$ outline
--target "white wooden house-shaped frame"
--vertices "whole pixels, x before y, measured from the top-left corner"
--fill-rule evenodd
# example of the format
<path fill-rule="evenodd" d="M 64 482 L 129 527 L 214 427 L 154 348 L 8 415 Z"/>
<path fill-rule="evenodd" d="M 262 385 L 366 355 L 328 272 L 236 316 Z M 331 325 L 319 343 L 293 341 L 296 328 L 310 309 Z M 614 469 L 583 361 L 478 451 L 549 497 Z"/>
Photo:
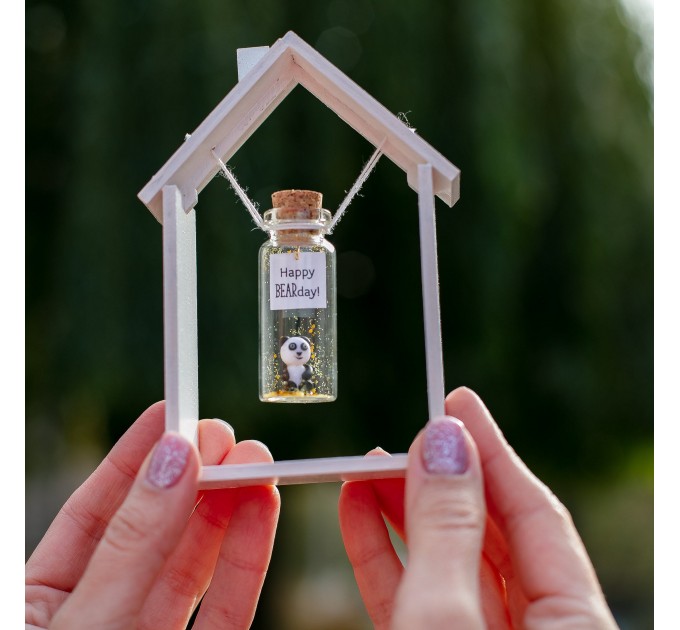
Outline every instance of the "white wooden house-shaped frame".
<path fill-rule="evenodd" d="M 197 439 L 198 408 L 197 312 L 196 301 L 196 237 L 195 208 L 199 193 L 213 178 L 220 168 L 216 155 L 226 163 L 296 85 L 301 84 L 404 171 L 409 185 L 418 193 L 419 219 L 429 417 L 443 416 L 445 398 L 439 303 L 435 217 L 435 196 L 452 206 L 458 200 L 460 171 L 401 121 L 293 32 L 289 32 L 271 46 L 238 50 L 239 82 L 187 139 L 137 195 L 163 226 L 164 292 L 164 339 L 166 430 L 178 431 L 192 441 Z M 406 455 L 387 457 L 340 457 L 225 466 L 203 466 L 200 487 L 210 488 L 269 483 L 295 483 L 404 476 Z"/>

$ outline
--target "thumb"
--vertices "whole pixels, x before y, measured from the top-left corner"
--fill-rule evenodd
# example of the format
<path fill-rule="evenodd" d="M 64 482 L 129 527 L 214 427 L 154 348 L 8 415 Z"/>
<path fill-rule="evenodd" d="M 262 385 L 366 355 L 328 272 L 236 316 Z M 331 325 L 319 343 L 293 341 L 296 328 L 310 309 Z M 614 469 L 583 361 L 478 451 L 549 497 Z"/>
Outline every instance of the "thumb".
<path fill-rule="evenodd" d="M 479 628 L 484 628 L 479 586 L 480 561 L 486 518 L 482 476 L 477 450 L 471 438 L 460 421 L 451 417 L 442 417 L 431 420 L 414 442 L 409 452 L 406 487 L 406 529 L 409 555 L 405 574 L 397 596 L 394 619 L 395 628 L 435 628 L 446 627 Z"/>
<path fill-rule="evenodd" d="M 126 499 L 111 520 L 80 581 L 55 618 L 52 628 L 128 628 L 136 626 L 135 621 L 155 580 L 180 538 L 194 507 L 197 491 L 199 464 L 198 455 L 193 445 L 177 433 L 166 433 L 147 457 Z"/>

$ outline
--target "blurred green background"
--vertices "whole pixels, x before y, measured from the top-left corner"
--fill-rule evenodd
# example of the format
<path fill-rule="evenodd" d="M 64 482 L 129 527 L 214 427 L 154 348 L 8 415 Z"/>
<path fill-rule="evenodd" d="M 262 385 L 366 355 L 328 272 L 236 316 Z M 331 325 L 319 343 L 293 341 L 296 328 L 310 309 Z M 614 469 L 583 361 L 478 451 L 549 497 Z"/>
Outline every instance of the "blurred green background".
<path fill-rule="evenodd" d="M 452 209 L 437 203 L 442 322 L 447 390 L 465 384 L 481 394 L 517 452 L 571 509 L 622 629 L 653 627 L 652 251 L 653 161 L 652 32 L 647 15 L 614 0 L 349 0 L 309 3 L 274 0 L 234 0 L 80 2 L 65 0 L 26 4 L 26 279 L 26 464 L 27 556 L 31 553 L 64 500 L 145 407 L 163 397 L 161 228 L 135 195 L 237 81 L 236 48 L 270 44 L 293 29 L 394 113 L 404 113 L 416 131 L 462 170 L 461 201 Z M 269 445 L 276 459 L 361 454 L 377 445 L 402 453 L 427 418 L 416 199 L 401 170 L 384 157 L 333 236 L 339 262 L 339 400 L 327 406 L 264 405 L 257 398 L 257 250 L 264 239 L 222 177 L 208 185 L 198 203 L 200 416 L 225 418 L 241 438 L 258 438 Z M 283 511 L 274 558 L 254 628 L 304 629 L 369 628 L 342 549 L 335 511 L 339 485 L 282 487 Z M 296 88 L 231 161 L 238 178 L 264 211 L 274 190 L 296 187 L 323 191 L 327 209 L 336 209 L 373 148 L 302 88 Z"/>

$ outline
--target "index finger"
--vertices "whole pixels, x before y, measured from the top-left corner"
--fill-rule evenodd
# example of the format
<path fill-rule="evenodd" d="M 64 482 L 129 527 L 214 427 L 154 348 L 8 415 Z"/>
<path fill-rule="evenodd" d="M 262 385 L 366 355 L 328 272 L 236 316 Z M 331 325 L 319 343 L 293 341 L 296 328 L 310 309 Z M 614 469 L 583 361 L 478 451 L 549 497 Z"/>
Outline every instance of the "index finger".
<path fill-rule="evenodd" d="M 593 594 L 603 597 L 593 569 L 582 542 L 566 509 L 545 485 L 537 479 L 509 446 L 487 409 L 477 395 L 467 388 L 458 388 L 446 398 L 446 414 L 461 418 L 477 444 L 482 463 L 489 505 L 501 530 L 507 539 L 510 555 L 526 597 L 531 601 L 555 595 L 582 597 Z"/>
<path fill-rule="evenodd" d="M 352 566 L 357 584 L 368 614 L 376 629 L 380 630 L 389 626 L 396 594 L 403 572 L 403 566 L 393 546 L 384 520 L 374 481 L 350 481 L 342 485 L 339 501 L 339 516 L 341 532 L 348 558 Z"/>
<path fill-rule="evenodd" d="M 146 409 L 120 439 L 93 473 L 72 495 L 60 511 L 26 565 L 26 583 L 46 584 L 60 590 L 70 592 L 75 587 L 110 520 L 124 500 L 145 457 L 164 432 L 165 403 L 160 401 Z"/>

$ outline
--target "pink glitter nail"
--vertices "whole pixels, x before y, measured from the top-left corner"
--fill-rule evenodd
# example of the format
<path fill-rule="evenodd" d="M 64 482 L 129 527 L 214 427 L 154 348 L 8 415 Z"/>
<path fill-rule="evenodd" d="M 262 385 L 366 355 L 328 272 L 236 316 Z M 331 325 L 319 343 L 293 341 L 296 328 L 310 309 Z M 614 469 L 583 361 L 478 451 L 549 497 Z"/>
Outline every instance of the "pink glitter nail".
<path fill-rule="evenodd" d="M 425 468 L 429 473 L 456 475 L 463 474 L 469 467 L 469 456 L 464 434 L 462 421 L 449 417 L 441 417 L 430 421 L 426 426 L 422 450 L 422 460 Z"/>
<path fill-rule="evenodd" d="M 147 481 L 155 487 L 165 489 L 173 486 L 179 481 L 186 467 L 191 446 L 186 440 L 177 434 L 167 432 L 161 439 L 156 446 L 149 465 L 146 476 Z"/>

